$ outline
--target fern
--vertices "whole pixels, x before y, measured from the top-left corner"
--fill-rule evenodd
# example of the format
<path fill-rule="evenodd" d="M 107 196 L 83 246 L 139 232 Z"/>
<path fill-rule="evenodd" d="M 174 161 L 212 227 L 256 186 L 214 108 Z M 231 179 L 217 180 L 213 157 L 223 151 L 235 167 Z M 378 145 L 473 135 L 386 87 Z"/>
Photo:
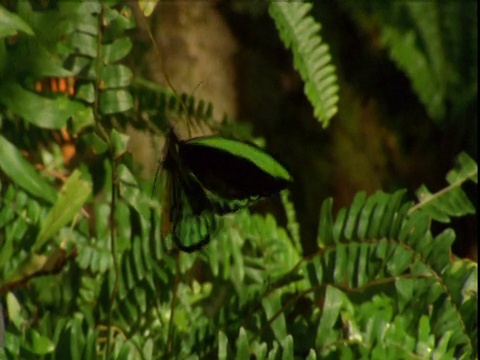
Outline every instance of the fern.
<path fill-rule="evenodd" d="M 359 336 L 358 348 L 352 348 L 356 356 L 375 353 L 397 357 L 407 355 L 393 355 L 397 348 L 393 343 L 400 343 L 401 339 L 412 339 L 411 346 L 406 343 L 402 347 L 404 354 L 419 351 L 414 344 L 420 335 L 414 332 L 423 326 L 425 331 L 436 339 L 445 339 L 449 345 L 436 351 L 450 358 L 463 354 L 475 354 L 476 340 L 471 335 L 473 325 L 468 317 L 472 309 L 471 303 L 476 295 L 471 294 L 460 301 L 450 297 L 455 290 L 453 281 L 447 280 L 461 268 L 461 275 L 455 279 L 461 287 L 467 285 L 477 269 L 464 261 L 451 262 L 449 248 L 454 239 L 452 231 L 447 231 L 434 238 L 429 231 L 429 218 L 421 213 L 407 215 L 411 204 L 401 202 L 401 193 L 390 195 L 379 193 L 367 199 L 361 195 L 357 196 L 350 208 L 340 211 L 335 221 L 331 214 L 331 202 L 325 202 L 322 208 L 319 242 L 322 248 L 305 267 L 316 296 L 325 296 L 324 304 L 326 312 L 329 304 L 343 304 L 332 314 L 328 314 L 328 322 L 320 317 L 317 333 L 317 345 L 337 354 L 342 347 L 349 347 L 349 336 Z M 389 322 L 391 329 L 381 334 L 367 331 L 375 322 Z M 334 331 L 341 318 L 349 323 L 348 328 L 353 332 L 342 335 Z M 373 310 L 371 306 L 385 307 L 389 303 L 389 318 Z M 393 294 L 382 298 L 375 296 L 368 301 L 360 294 L 372 291 L 376 294 Z M 352 305 L 355 309 L 355 318 L 345 313 Z M 432 311 L 425 312 L 428 304 L 433 307 Z M 371 344 L 369 349 L 362 349 L 365 343 Z M 470 303 L 463 309 L 462 301 Z M 336 343 L 335 348 L 328 345 L 332 342 Z M 363 320 L 361 313 L 367 311 Z M 438 343 L 432 339 L 431 344 Z"/>
<path fill-rule="evenodd" d="M 435 220 L 442 222 L 449 222 L 452 215 L 457 217 L 475 213 L 475 209 L 465 193 L 461 188 L 462 184 L 469 180 L 478 183 L 478 166 L 467 154 L 463 153 L 458 156 L 457 161 L 456 168 L 450 171 L 447 175 L 447 180 L 450 185 L 436 194 L 432 194 L 423 184 L 417 191 L 417 196 L 420 202 L 413 208 L 410 211 L 420 210 L 425 212 Z"/>
<path fill-rule="evenodd" d="M 314 114 L 324 127 L 328 126 L 330 119 L 337 113 L 338 91 L 337 81 L 334 67 L 330 64 L 331 58 L 327 44 L 323 44 L 319 35 L 320 25 L 313 17 L 307 15 L 313 5 L 308 3 L 298 2 L 270 2 L 269 7 L 270 15 L 274 20 L 280 36 L 285 46 L 292 49 L 294 60 L 294 66 L 299 72 L 305 83 L 305 92 L 314 109 Z"/>
<path fill-rule="evenodd" d="M 351 207 L 342 211 L 334 218 L 331 211 L 332 202 L 328 200 L 323 203 L 319 236 L 319 252 L 305 259 L 298 258 L 283 268 L 282 280 L 263 287 L 261 279 L 256 286 L 244 284 L 243 294 L 250 293 L 250 297 L 236 300 L 223 309 L 207 332 L 197 336 L 197 341 L 205 343 L 218 340 L 218 350 L 212 350 L 206 354 L 218 353 L 219 357 L 254 353 L 259 359 L 279 351 L 303 357 L 318 355 L 337 358 L 349 355 L 355 358 L 390 357 L 396 359 L 415 356 L 429 356 L 430 351 L 442 358 L 467 358 L 476 354 L 475 324 L 472 315 L 475 311 L 476 291 L 472 282 L 477 276 L 476 265 L 467 261 L 451 261 L 449 248 L 454 238 L 451 229 L 433 238 L 429 230 L 429 218 L 423 213 L 408 214 L 414 203 L 403 201 L 404 191 L 390 195 L 379 193 L 369 198 L 362 194 L 356 197 Z M 241 322 L 243 327 L 238 335 L 234 325 Z M 265 256 L 265 264 L 278 262 Z M 277 238 L 278 243 L 288 243 L 292 240 Z M 267 268 L 263 276 L 272 272 Z M 458 296 L 460 287 L 464 296 Z M 218 328 L 222 329 L 220 334 L 214 332 Z M 258 337 L 271 340 L 258 341 Z"/>
<path fill-rule="evenodd" d="M 445 114 L 444 95 L 437 90 L 444 88 L 444 84 L 440 84 L 441 79 L 437 78 L 425 54 L 417 48 L 417 43 L 418 39 L 413 31 L 403 34 L 395 28 L 385 26 L 383 30 L 382 38 L 384 45 L 388 47 L 390 51 L 390 56 L 407 75 L 412 83 L 413 88 L 425 106 L 430 116 L 435 119 L 441 119 Z"/>
<path fill-rule="evenodd" d="M 191 95 L 183 94 L 178 96 L 174 92 L 147 81 L 141 79 L 137 79 L 132 90 L 135 105 L 135 114 L 141 114 L 137 119 L 137 126 L 142 128 L 149 127 L 153 124 L 164 133 L 172 125 L 185 127 L 188 123 L 193 123 L 199 127 L 203 122 L 213 127 L 213 105 L 202 100 L 197 99 Z"/>
<path fill-rule="evenodd" d="M 429 114 L 438 123 L 443 124 L 453 116 L 452 121 L 473 101 L 472 97 L 476 87 L 476 59 L 468 53 L 460 49 L 470 49 L 472 43 L 465 45 L 466 41 L 476 39 L 476 31 L 471 31 L 476 21 L 473 13 L 469 13 L 466 7 L 456 3 L 419 3 L 410 2 L 392 4 L 373 9 L 381 26 L 383 44 L 388 50 L 393 61 L 403 70 L 410 80 L 413 88 Z M 451 103 L 454 107 L 454 113 L 447 113 L 447 107 Z"/>

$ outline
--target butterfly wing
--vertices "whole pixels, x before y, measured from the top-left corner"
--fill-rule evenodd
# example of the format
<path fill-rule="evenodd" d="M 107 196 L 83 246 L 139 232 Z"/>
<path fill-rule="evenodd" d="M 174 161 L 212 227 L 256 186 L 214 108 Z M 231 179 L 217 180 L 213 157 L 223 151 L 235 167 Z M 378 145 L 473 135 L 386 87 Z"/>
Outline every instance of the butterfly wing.
<path fill-rule="evenodd" d="M 179 158 L 178 149 L 179 142 L 174 132 L 170 131 L 166 144 L 166 153 L 164 154 L 163 167 L 166 171 L 167 177 L 167 185 L 164 196 L 163 208 L 164 224 L 162 232 L 163 236 L 171 235 L 174 242 L 182 251 L 191 252 L 198 250 L 210 241 L 211 235 L 217 228 L 216 211 L 207 195 L 205 190 L 188 168 L 183 165 Z"/>
<path fill-rule="evenodd" d="M 186 252 L 192 252 L 198 250 L 209 242 L 211 235 L 217 228 L 217 224 L 215 216 L 215 211 L 211 208 L 210 202 L 201 186 L 197 182 L 190 174 L 172 173 L 172 186 L 173 200 L 170 207 L 170 221 L 172 225 L 171 233 L 174 242 L 180 249 Z"/>
<path fill-rule="evenodd" d="M 291 178 L 287 171 L 271 156 L 255 146 L 237 141 L 214 136 L 206 136 L 182 142 L 179 147 L 179 157 L 184 165 L 192 172 L 200 183 L 215 197 L 226 200 L 256 200 L 261 197 L 268 196 L 284 189 L 290 184 Z"/>

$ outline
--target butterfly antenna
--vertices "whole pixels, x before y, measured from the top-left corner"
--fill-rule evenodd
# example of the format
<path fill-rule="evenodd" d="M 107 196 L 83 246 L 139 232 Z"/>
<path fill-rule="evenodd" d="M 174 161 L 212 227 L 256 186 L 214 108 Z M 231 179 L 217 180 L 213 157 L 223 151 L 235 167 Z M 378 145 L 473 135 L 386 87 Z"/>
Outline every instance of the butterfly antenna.
<path fill-rule="evenodd" d="M 147 29 L 148 35 L 153 44 L 156 51 L 160 57 L 161 61 L 162 73 L 165 80 L 170 88 L 173 92 L 180 105 L 181 109 L 186 113 L 188 118 L 188 108 L 183 101 L 176 90 L 167 73 L 165 66 L 165 60 L 163 54 L 163 52 L 161 51 L 156 39 L 154 37 L 149 24 L 147 24 Z"/>

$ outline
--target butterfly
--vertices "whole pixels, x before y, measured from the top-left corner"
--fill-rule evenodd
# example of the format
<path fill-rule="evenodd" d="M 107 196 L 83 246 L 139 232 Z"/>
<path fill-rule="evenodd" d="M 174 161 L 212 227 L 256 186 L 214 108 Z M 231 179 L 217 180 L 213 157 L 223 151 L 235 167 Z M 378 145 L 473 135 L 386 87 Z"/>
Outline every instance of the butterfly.
<path fill-rule="evenodd" d="M 163 166 L 168 175 L 165 195 L 162 207 L 163 217 L 162 231 L 164 235 L 170 234 L 179 249 L 186 252 L 194 252 L 209 243 L 212 234 L 217 228 L 216 216 L 227 214 L 249 205 L 261 198 L 274 194 L 284 189 L 293 181 L 286 169 L 271 156 L 258 147 L 242 142 L 217 136 L 205 136 L 193 138 L 189 140 L 179 140 L 174 130 L 170 129 L 167 134 Z"/>

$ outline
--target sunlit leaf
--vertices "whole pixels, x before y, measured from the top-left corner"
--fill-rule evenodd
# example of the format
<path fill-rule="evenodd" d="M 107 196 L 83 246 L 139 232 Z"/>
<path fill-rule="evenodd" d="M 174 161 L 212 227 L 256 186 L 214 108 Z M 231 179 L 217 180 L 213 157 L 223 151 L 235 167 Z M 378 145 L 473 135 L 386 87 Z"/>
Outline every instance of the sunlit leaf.
<path fill-rule="evenodd" d="M 53 236 L 64 226 L 70 222 L 78 213 L 81 208 L 90 195 L 91 187 L 88 183 L 80 178 L 80 172 L 75 171 L 68 179 L 61 190 L 56 202 L 48 214 L 33 247 L 33 251 L 37 251 Z"/>
<path fill-rule="evenodd" d="M 31 164 L 26 161 L 18 149 L 4 137 L 0 136 L 0 167 L 5 174 L 13 181 L 31 194 L 48 202 L 52 203 L 56 201 L 57 195 L 55 191 L 48 182 L 41 177 Z"/>

